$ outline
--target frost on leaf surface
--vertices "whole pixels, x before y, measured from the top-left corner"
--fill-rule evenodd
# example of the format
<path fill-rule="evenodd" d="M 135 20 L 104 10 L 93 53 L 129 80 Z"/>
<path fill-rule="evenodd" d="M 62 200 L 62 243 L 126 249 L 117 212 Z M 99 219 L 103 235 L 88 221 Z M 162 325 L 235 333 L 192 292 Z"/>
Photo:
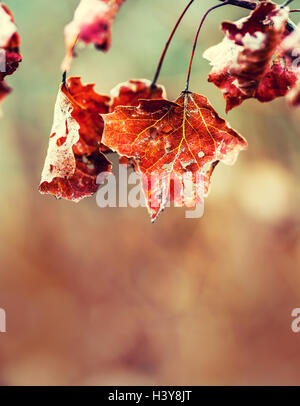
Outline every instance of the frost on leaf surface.
<path fill-rule="evenodd" d="M 282 8 L 274 3 L 265 1 L 260 3 L 250 16 L 233 23 L 229 22 L 222 22 L 222 29 L 226 35 L 221 43 L 206 50 L 203 56 L 211 62 L 212 69 L 208 79 L 223 91 L 227 104 L 226 110 L 228 111 L 239 105 L 245 100 L 254 97 L 261 101 L 268 101 L 287 93 L 290 85 L 282 83 L 285 79 L 289 79 L 284 76 L 280 77 L 284 68 L 281 60 L 273 60 L 275 52 L 285 34 L 288 12 L 287 8 Z M 273 87 L 273 92 L 269 92 L 269 83 L 277 80 L 281 82 L 278 88 Z"/>
<path fill-rule="evenodd" d="M 95 93 L 92 85 L 82 85 L 80 79 L 75 77 L 68 80 L 66 86 L 62 85 L 59 91 L 55 107 L 54 121 L 50 137 L 48 151 L 42 175 L 40 187 L 40 192 L 54 195 L 58 198 L 63 198 L 74 201 L 91 195 L 98 190 L 97 178 L 99 174 L 103 173 L 103 182 L 107 173 L 111 171 L 111 165 L 101 150 L 101 141 L 104 123 L 100 113 L 108 112 L 109 97 Z"/>
<path fill-rule="evenodd" d="M 161 211 L 164 210 L 169 200 L 173 201 L 178 206 L 194 207 L 200 200 L 202 196 L 199 189 L 204 190 L 204 194 L 208 193 L 211 173 L 219 161 L 229 164 L 233 164 L 238 156 L 239 151 L 247 147 L 247 142 L 220 117 L 209 103 L 206 97 L 191 93 L 184 93 L 174 102 L 163 100 L 140 100 L 140 104 L 136 107 L 120 106 L 116 107 L 113 113 L 103 115 L 105 126 L 102 142 L 110 149 L 117 152 L 123 157 L 133 160 L 135 169 L 141 175 L 144 194 L 151 218 L 155 220 Z"/>

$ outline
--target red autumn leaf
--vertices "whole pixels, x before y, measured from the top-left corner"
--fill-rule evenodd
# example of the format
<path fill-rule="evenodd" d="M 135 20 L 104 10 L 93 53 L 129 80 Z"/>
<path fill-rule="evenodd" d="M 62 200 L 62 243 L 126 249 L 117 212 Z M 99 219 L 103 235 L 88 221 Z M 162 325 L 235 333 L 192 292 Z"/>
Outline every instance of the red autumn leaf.
<path fill-rule="evenodd" d="M 113 112 L 116 107 L 121 105 L 126 106 L 138 106 L 140 99 L 166 99 L 167 95 L 164 87 L 160 85 L 156 85 L 155 87 L 152 87 L 152 82 L 146 79 L 132 79 L 125 82 L 121 83 L 111 90 L 111 98 L 109 112 Z M 129 167 L 134 167 L 135 165 L 134 161 L 125 157 L 120 157 L 120 164 Z"/>
<path fill-rule="evenodd" d="M 272 63 L 273 55 L 284 36 L 286 24 L 288 17 L 288 12 L 286 8 L 282 8 L 274 3 L 265 1 L 259 3 L 258 7 L 251 13 L 249 17 L 241 19 L 235 23 L 226 22 L 222 23 L 222 29 L 226 35 L 221 43 L 206 50 L 203 56 L 210 61 L 213 67 L 208 80 L 224 91 L 224 96 L 227 102 L 227 111 L 239 105 L 245 100 L 253 97 L 263 101 L 269 101 L 288 92 L 291 78 L 285 76 L 280 66 L 282 62 L 277 60 L 274 65 Z M 272 95 L 268 90 L 268 81 L 279 81 L 279 91 L 275 90 Z"/>
<path fill-rule="evenodd" d="M 152 81 L 145 79 L 131 79 L 126 82 L 123 82 L 114 87 L 110 92 L 109 112 L 113 112 L 116 107 L 121 105 L 126 106 L 138 106 L 140 99 L 166 99 L 166 92 L 164 87 L 160 85 L 156 85 L 155 87 L 152 87 Z M 131 166 L 133 162 L 127 162 L 124 156 L 120 163 L 127 166 Z M 106 150 L 110 150 L 107 147 Z"/>
<path fill-rule="evenodd" d="M 65 28 L 65 34 L 66 56 L 62 65 L 62 70 L 67 71 L 70 69 L 76 44 L 80 40 L 86 44 L 93 43 L 99 50 L 106 51 L 110 48 L 111 40 L 111 26 L 121 6 L 125 0 L 81 0 L 76 10 L 75 11 L 73 20 Z"/>
<path fill-rule="evenodd" d="M 100 151 L 103 128 L 103 121 L 99 113 L 108 112 L 109 97 L 97 94 L 91 85 L 82 86 L 80 78 L 69 78 L 66 86 L 62 85 L 58 94 L 55 110 L 53 127 L 51 133 L 48 152 L 43 171 L 40 188 L 41 193 L 53 194 L 58 198 L 64 198 L 70 200 L 77 201 L 94 193 L 98 190 L 97 178 L 100 173 L 105 174 L 111 170 L 111 164 Z"/>
<path fill-rule="evenodd" d="M 14 22 L 13 16 L 7 7 L 2 3 L 0 3 L 0 103 L 5 97 L 5 96 L 11 92 L 11 90 L 4 81 L 5 77 L 14 73 L 22 59 L 21 55 L 19 53 L 20 38 L 17 32 L 17 28 Z"/>
<path fill-rule="evenodd" d="M 121 83 L 111 90 L 111 95 L 110 112 L 113 112 L 116 107 L 121 105 L 126 106 L 138 106 L 140 99 L 166 99 L 166 92 L 163 86 L 158 85 L 153 88 L 151 86 L 151 81 L 144 79 L 139 79 L 137 80 L 130 80 L 126 82 Z"/>
<path fill-rule="evenodd" d="M 158 215 L 166 206 L 170 195 L 177 205 L 192 207 L 202 199 L 198 189 L 202 187 L 207 195 L 212 171 L 218 162 L 222 161 L 228 164 L 233 164 L 240 150 L 246 148 L 247 144 L 243 138 L 228 126 L 225 121 L 221 119 L 209 103 L 206 97 L 190 93 L 183 93 L 175 103 L 165 100 L 141 100 L 138 107 L 132 107 L 120 106 L 115 108 L 114 112 L 103 116 L 105 123 L 105 127 L 102 142 L 108 147 L 121 155 L 134 160 L 136 171 L 142 175 L 143 187 L 146 201 L 152 220 L 156 219 Z"/>
<path fill-rule="evenodd" d="M 79 124 L 80 122 L 80 129 L 79 131 L 80 137 L 77 143 L 75 144 L 73 149 L 75 154 L 88 154 L 88 155 L 101 147 L 101 139 L 104 127 L 104 123 L 100 113 L 108 113 L 109 109 L 110 97 L 106 95 L 97 94 L 94 90 L 94 85 L 90 84 L 83 86 L 80 77 L 70 77 L 67 82 L 67 92 L 65 88 L 62 88 L 73 105 L 74 109 L 72 115 Z"/>
<path fill-rule="evenodd" d="M 264 102 L 268 102 L 273 100 L 278 97 L 286 96 L 290 90 L 295 84 L 297 80 L 297 77 L 291 65 L 290 60 L 286 58 L 281 55 L 276 58 L 273 62 L 271 67 L 260 82 L 257 89 L 255 96 L 259 101 Z"/>

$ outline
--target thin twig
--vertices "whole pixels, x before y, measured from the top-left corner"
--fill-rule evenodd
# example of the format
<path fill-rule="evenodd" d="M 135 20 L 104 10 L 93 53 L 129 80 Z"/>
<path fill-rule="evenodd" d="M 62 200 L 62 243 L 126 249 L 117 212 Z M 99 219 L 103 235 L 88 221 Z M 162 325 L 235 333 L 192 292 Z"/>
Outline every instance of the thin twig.
<path fill-rule="evenodd" d="M 287 0 L 282 6 L 282 8 L 286 7 L 295 0 Z"/>
<path fill-rule="evenodd" d="M 228 3 L 228 4 L 242 8 L 250 10 L 254 10 L 258 5 L 259 4 L 255 2 L 250 0 L 229 0 Z M 218 1 L 224 2 L 227 0 L 220 0 Z"/>
<path fill-rule="evenodd" d="M 170 44 L 178 27 L 180 24 L 184 16 L 194 1 L 195 0 L 191 0 L 187 5 L 180 16 L 175 25 L 166 43 L 163 51 L 160 58 L 156 71 L 151 87 L 155 89 L 156 85 L 164 60 Z"/>

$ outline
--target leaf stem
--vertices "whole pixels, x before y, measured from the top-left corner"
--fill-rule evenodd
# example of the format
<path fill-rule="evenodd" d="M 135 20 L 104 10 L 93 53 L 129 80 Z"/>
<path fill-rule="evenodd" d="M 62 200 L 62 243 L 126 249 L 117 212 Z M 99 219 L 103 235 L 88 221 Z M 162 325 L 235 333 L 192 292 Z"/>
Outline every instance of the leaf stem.
<path fill-rule="evenodd" d="M 64 71 L 62 75 L 62 83 L 63 87 L 67 88 L 66 87 L 67 73 L 67 71 Z"/>
<path fill-rule="evenodd" d="M 238 7 L 243 8 L 250 10 L 254 10 L 258 5 L 258 3 L 254 1 L 248 0 L 228 0 L 228 4 L 233 5 Z M 225 2 L 225 0 L 224 0 L 220 0 L 218 1 Z"/>
<path fill-rule="evenodd" d="M 155 89 L 157 81 L 158 80 L 163 63 L 170 44 L 178 27 L 180 24 L 184 16 L 194 1 L 195 0 L 191 0 L 187 5 L 180 16 L 175 25 L 166 43 L 160 58 L 159 61 L 154 77 L 151 87 Z"/>
<path fill-rule="evenodd" d="M 286 7 L 295 0 L 287 0 L 282 6 L 282 8 Z"/>
<path fill-rule="evenodd" d="M 205 21 L 208 15 L 214 10 L 223 6 L 230 4 L 230 0 L 227 0 L 222 3 L 224 4 L 218 4 L 208 9 L 205 13 L 202 18 L 195 37 L 193 48 L 190 60 L 187 77 L 186 86 L 184 92 L 184 93 L 188 93 L 189 91 L 190 78 L 191 74 L 192 66 L 199 36 L 200 32 Z"/>

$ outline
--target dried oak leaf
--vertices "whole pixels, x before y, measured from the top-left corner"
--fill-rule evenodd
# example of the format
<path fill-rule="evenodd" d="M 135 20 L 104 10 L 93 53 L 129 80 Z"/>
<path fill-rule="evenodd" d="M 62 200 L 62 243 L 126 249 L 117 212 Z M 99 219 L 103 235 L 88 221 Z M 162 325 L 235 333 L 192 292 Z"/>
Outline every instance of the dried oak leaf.
<path fill-rule="evenodd" d="M 19 52 L 20 40 L 19 34 L 17 32 L 17 28 L 14 22 L 14 18 L 7 6 L 0 2 L 0 102 L 12 91 L 6 84 L 4 80 L 6 76 L 13 74 L 18 67 L 20 62 L 21 62 L 22 58 Z"/>
<path fill-rule="evenodd" d="M 67 72 L 70 68 L 74 54 L 74 49 L 79 39 L 86 44 L 93 43 L 97 49 L 104 51 L 108 51 L 111 43 L 111 26 L 121 6 L 126 0 L 81 0 L 74 14 L 73 20 L 65 28 L 65 37 L 66 55 L 62 65 L 62 70 Z"/>
<path fill-rule="evenodd" d="M 50 194 L 76 202 L 83 198 L 91 195 L 99 189 L 99 175 L 103 174 L 102 182 L 111 168 L 111 164 L 101 151 L 101 141 L 104 123 L 99 113 L 108 113 L 109 96 L 97 94 L 94 90 L 94 85 L 82 85 L 80 78 L 68 78 L 66 86 L 61 85 L 56 102 L 53 127 L 51 133 L 48 151 L 41 179 L 40 192 L 44 194 Z"/>
<path fill-rule="evenodd" d="M 281 77 L 281 61 L 277 61 L 272 64 L 273 56 L 284 36 L 288 17 L 288 10 L 268 1 L 262 1 L 257 7 L 249 16 L 234 23 L 228 22 L 223 22 L 221 27 L 225 33 L 225 37 L 221 43 L 206 50 L 203 56 L 211 62 L 212 70 L 209 76 L 209 81 L 213 83 L 222 90 L 227 103 L 226 112 L 239 105 L 245 100 L 251 98 L 256 98 L 262 101 L 269 101 L 276 97 L 286 94 L 289 90 L 290 83 L 284 83 L 285 76 Z M 278 89 L 274 88 L 272 93 L 268 92 L 268 84 L 271 80 L 280 82 Z"/>
<path fill-rule="evenodd" d="M 136 171 L 142 175 L 142 185 L 148 209 L 153 221 L 166 206 L 169 200 L 173 200 L 178 206 L 194 207 L 202 198 L 200 190 L 204 189 L 206 195 L 208 192 L 210 177 L 215 166 L 220 161 L 230 164 L 234 163 L 240 150 L 246 149 L 247 143 L 240 135 L 230 128 L 224 120 L 220 118 L 208 101 L 206 97 L 190 93 L 183 93 L 175 103 L 167 100 L 140 100 L 139 107 L 117 106 L 113 113 L 103 115 L 105 126 L 102 141 L 107 147 L 125 157 L 134 160 Z"/>

